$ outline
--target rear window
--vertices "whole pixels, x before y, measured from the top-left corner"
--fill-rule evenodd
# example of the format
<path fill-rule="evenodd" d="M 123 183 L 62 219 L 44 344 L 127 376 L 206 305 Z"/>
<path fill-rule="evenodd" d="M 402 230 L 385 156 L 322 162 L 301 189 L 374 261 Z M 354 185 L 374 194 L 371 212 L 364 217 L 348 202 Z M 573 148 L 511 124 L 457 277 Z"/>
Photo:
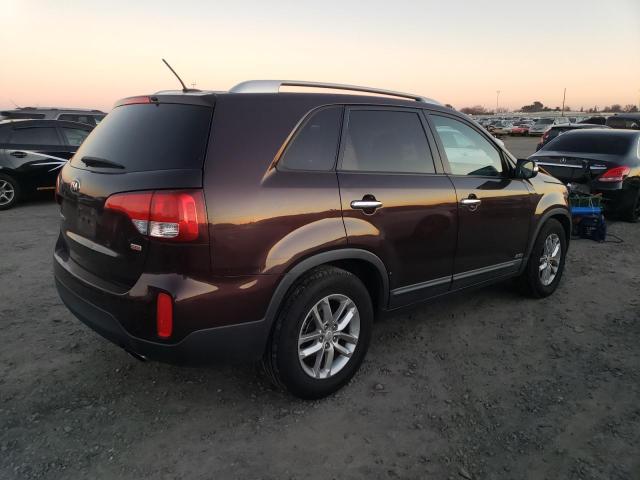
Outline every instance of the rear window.
<path fill-rule="evenodd" d="M 560 152 L 579 153 L 589 153 L 619 155 L 623 155 L 628 153 L 633 143 L 636 139 L 631 136 L 612 133 L 608 134 L 602 133 L 576 134 L 570 132 L 559 136 L 543 148 L 546 150 L 552 150 Z"/>
<path fill-rule="evenodd" d="M 606 121 L 606 125 L 613 128 L 626 129 L 633 129 L 640 130 L 640 118 L 636 119 L 624 118 L 609 117 Z"/>
<path fill-rule="evenodd" d="M 546 125 L 553 124 L 554 122 L 554 120 L 552 119 L 542 119 L 538 121 L 537 120 L 536 125 Z"/>
<path fill-rule="evenodd" d="M 176 169 L 200 169 L 203 165 L 212 112 L 211 108 L 198 106 L 177 104 L 136 104 L 117 107 L 104 118 L 82 145 L 72 160 L 72 165 L 81 168 L 86 168 L 81 159 L 86 156 L 95 157 L 123 165 L 127 172 Z"/>
<path fill-rule="evenodd" d="M 55 128 L 51 127 L 23 127 L 19 128 L 15 128 L 10 138 L 10 144 L 31 145 L 59 145 L 60 141 Z"/>

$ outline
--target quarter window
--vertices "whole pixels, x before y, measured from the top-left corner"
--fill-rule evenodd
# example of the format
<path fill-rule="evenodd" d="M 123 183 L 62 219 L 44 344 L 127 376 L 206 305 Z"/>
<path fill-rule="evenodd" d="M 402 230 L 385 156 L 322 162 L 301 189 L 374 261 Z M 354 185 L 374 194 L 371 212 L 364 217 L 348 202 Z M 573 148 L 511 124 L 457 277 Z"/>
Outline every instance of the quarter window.
<path fill-rule="evenodd" d="M 430 115 L 445 151 L 452 174 L 456 175 L 499 176 L 502 171 L 502 163 L 500 153 L 485 137 L 475 130 L 462 122 L 446 117 Z"/>
<path fill-rule="evenodd" d="M 393 173 L 435 173 L 434 163 L 420 118 L 417 113 L 386 110 L 352 110 L 349 115 L 341 169 L 349 171 L 388 172 Z"/>
<path fill-rule="evenodd" d="M 55 128 L 49 127 L 30 127 L 25 128 L 18 128 L 13 130 L 10 142 L 13 144 L 36 145 L 58 145 L 60 142 Z"/>
<path fill-rule="evenodd" d="M 304 124 L 287 147 L 280 162 L 283 167 L 294 170 L 327 171 L 332 170 L 334 166 L 337 152 L 342 111 L 342 107 L 328 107 L 314 113 Z"/>

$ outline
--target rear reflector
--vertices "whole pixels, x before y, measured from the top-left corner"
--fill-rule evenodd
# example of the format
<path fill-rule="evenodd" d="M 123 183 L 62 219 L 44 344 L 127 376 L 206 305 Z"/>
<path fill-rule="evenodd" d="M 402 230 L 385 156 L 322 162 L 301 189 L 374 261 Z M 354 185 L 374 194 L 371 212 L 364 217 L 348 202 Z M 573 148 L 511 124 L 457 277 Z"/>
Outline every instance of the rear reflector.
<path fill-rule="evenodd" d="M 172 335 L 173 325 L 173 304 L 171 296 L 165 293 L 159 293 L 157 297 L 157 311 L 156 315 L 157 329 L 157 336 L 163 338 L 168 338 Z"/>
<path fill-rule="evenodd" d="M 128 216 L 140 234 L 150 237 L 180 242 L 196 241 L 205 234 L 206 219 L 204 197 L 201 190 L 182 190 L 176 191 L 135 192 L 110 195 L 105 204 L 105 209 L 121 212 Z"/>
<path fill-rule="evenodd" d="M 616 167 L 608 170 L 597 179 L 602 182 L 620 182 L 624 180 L 629 174 L 631 169 L 625 166 L 619 166 L 621 167 Z"/>

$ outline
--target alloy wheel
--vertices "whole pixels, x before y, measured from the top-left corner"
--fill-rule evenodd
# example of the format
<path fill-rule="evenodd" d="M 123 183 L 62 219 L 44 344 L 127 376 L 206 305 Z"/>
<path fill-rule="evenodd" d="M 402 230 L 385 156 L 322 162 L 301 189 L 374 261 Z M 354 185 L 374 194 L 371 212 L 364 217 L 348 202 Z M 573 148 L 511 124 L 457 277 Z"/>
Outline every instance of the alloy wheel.
<path fill-rule="evenodd" d="M 314 379 L 325 379 L 333 376 L 343 369 L 350 360 L 355 350 L 360 332 L 360 317 L 356 304 L 347 296 L 340 294 L 333 294 L 323 298 L 315 304 L 307 314 L 300 329 L 298 341 L 298 355 L 300 364 L 305 373 Z"/>
<path fill-rule="evenodd" d="M 545 239 L 543 252 L 540 258 L 539 269 L 539 277 L 543 286 L 549 286 L 555 279 L 558 273 L 559 268 L 562 255 L 562 247 L 559 236 L 555 233 L 552 233 Z"/>
<path fill-rule="evenodd" d="M 15 196 L 15 190 L 12 184 L 5 180 L 0 180 L 0 206 L 6 205 L 12 202 Z"/>

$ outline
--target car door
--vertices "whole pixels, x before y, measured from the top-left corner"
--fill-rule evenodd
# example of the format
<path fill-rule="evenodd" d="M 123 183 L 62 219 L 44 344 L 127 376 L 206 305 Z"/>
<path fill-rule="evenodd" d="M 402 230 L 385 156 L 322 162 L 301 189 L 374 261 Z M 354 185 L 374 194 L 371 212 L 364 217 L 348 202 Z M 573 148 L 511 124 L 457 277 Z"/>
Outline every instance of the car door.
<path fill-rule="evenodd" d="M 344 224 L 350 246 L 366 249 L 378 255 L 387 267 L 391 292 L 390 305 L 396 307 L 447 291 L 450 287 L 457 232 L 457 214 L 456 197 L 451 181 L 443 172 L 442 164 L 437 162 L 432 151 L 431 135 L 419 110 L 396 108 L 354 106 L 346 108 L 338 168 L 338 175 Z"/>
<path fill-rule="evenodd" d="M 24 187 L 28 189 L 44 190 L 54 188 L 57 175 L 60 169 L 72 154 L 68 148 L 63 146 L 62 140 L 56 128 L 48 124 L 38 125 L 31 123 L 16 122 L 13 126 L 10 135 L 8 148 L 6 154 L 13 170 Z"/>
<path fill-rule="evenodd" d="M 526 181 L 512 178 L 513 167 L 507 157 L 491 139 L 471 123 L 445 114 L 432 113 L 427 116 L 435 134 L 439 151 L 443 159 L 444 166 L 455 188 L 458 202 L 458 235 L 453 274 L 453 289 L 460 288 L 516 272 L 523 261 L 529 235 L 530 222 L 533 211 L 532 190 Z"/>

